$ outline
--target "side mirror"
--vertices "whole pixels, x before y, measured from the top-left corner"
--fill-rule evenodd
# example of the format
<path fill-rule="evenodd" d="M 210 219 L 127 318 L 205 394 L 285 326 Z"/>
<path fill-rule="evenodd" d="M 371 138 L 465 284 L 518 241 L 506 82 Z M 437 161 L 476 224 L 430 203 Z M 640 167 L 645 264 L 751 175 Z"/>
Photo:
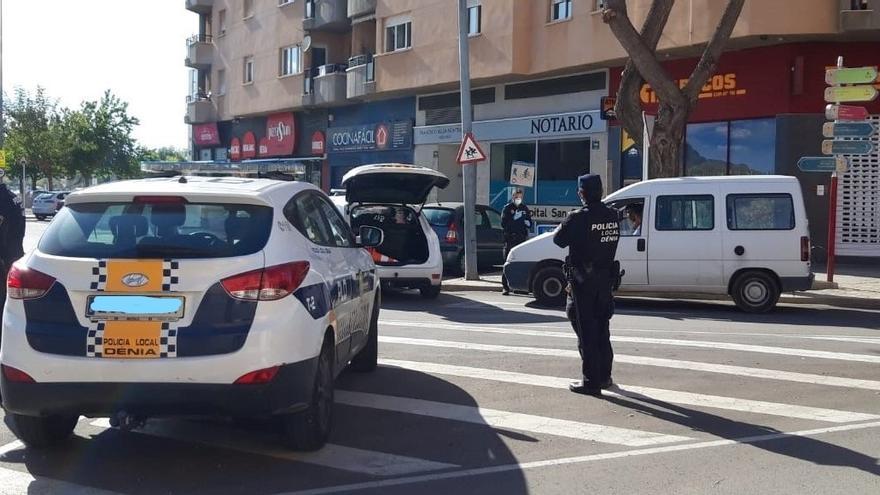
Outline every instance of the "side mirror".
<path fill-rule="evenodd" d="M 369 248 L 376 247 L 382 244 L 384 240 L 384 231 L 381 229 L 376 227 L 364 225 L 360 227 L 356 238 L 356 242 L 359 247 Z"/>

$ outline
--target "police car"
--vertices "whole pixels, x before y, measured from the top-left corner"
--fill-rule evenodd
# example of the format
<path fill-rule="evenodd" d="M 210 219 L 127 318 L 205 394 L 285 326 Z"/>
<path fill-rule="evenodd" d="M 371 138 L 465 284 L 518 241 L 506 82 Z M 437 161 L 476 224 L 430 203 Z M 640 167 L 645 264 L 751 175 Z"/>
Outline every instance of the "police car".
<path fill-rule="evenodd" d="M 324 445 L 331 429 L 334 378 L 347 366 L 356 371 L 372 371 L 377 365 L 377 326 L 380 297 L 375 265 L 365 248 L 381 244 L 382 230 L 364 225 L 356 237 L 323 192 L 310 184 L 248 177 L 174 176 L 112 183 L 73 193 L 41 239 L 36 250 L 15 264 L 10 271 L 0 353 L 2 401 L 18 437 L 32 448 L 46 447 L 68 438 L 80 416 L 109 417 L 112 425 L 135 427 L 151 416 L 196 415 L 279 418 L 281 437 L 295 450 L 314 450 Z"/>

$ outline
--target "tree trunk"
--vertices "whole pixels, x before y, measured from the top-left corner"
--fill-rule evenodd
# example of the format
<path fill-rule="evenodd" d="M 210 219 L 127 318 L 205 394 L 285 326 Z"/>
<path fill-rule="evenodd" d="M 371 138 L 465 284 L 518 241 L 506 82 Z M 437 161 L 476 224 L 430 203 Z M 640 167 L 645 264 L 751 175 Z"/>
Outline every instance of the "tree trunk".
<path fill-rule="evenodd" d="M 652 177 L 677 177 L 682 175 L 681 166 L 683 162 L 682 147 L 689 111 L 685 109 L 679 109 L 669 104 L 661 103 L 652 134 L 649 153 L 649 169 Z"/>

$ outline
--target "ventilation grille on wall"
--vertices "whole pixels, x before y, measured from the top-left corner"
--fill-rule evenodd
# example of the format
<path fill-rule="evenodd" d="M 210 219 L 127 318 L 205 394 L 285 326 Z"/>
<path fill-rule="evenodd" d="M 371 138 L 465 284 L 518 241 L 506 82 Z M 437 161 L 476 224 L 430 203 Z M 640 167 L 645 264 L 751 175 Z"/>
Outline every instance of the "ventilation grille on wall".
<path fill-rule="evenodd" d="M 836 253 L 843 256 L 857 256 L 880 257 L 880 139 L 876 134 L 872 139 L 874 150 L 870 155 L 849 155 L 850 171 L 840 177 L 838 196 Z M 869 119 L 880 129 L 880 116 L 874 116 Z"/>

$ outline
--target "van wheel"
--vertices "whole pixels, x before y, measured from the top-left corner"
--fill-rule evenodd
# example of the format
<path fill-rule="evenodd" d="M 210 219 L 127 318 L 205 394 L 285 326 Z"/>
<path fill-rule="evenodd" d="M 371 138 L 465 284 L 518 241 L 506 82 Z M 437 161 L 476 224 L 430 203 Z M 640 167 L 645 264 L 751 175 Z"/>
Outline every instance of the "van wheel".
<path fill-rule="evenodd" d="M 750 313 L 765 313 L 773 309 L 776 305 L 780 296 L 780 290 L 774 278 L 770 275 L 764 272 L 758 271 L 751 271 L 742 274 L 737 278 L 733 286 L 732 296 L 736 304 L 742 311 Z"/>
<path fill-rule="evenodd" d="M 332 344 L 325 343 L 318 360 L 314 386 L 310 403 L 307 409 L 293 414 L 281 416 L 281 428 L 284 439 L 289 447 L 298 451 L 314 451 L 324 447 L 329 437 L 332 425 L 332 417 L 334 398 L 334 386 Z"/>
<path fill-rule="evenodd" d="M 378 327 L 379 309 L 381 298 L 377 293 L 371 318 L 367 343 L 351 361 L 349 367 L 352 371 L 359 372 L 369 372 L 374 371 L 377 366 L 378 356 Z"/>
<path fill-rule="evenodd" d="M 421 297 L 424 299 L 432 300 L 437 298 L 441 292 L 441 285 L 439 284 L 437 285 L 430 285 L 426 287 L 421 288 L 420 291 Z"/>
<path fill-rule="evenodd" d="M 40 417 L 11 414 L 13 426 L 17 437 L 29 448 L 40 449 L 51 447 L 62 442 L 70 437 L 78 421 L 78 416 L 54 416 Z"/>
<path fill-rule="evenodd" d="M 559 267 L 553 266 L 549 266 L 541 269 L 536 273 L 533 283 L 533 293 L 538 303 L 542 305 L 555 307 L 562 306 L 565 302 L 566 295 L 565 288 L 567 284 L 563 270 Z"/>

